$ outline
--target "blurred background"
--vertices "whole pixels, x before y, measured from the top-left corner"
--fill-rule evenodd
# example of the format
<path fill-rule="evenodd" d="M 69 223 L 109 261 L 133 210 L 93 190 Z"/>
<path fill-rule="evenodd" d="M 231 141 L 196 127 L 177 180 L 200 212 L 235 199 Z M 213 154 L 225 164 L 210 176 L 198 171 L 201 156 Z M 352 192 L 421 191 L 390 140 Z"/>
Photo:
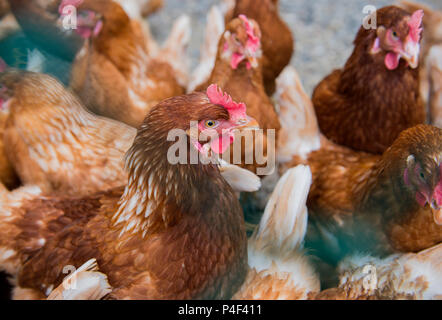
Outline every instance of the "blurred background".
<path fill-rule="evenodd" d="M 354 0 L 280 0 L 280 14 L 291 28 L 295 38 L 295 54 L 291 61 L 299 73 L 308 94 L 311 94 L 317 83 L 332 70 L 343 65 L 353 49 L 352 42 L 365 16 L 362 9 L 367 5 L 373 5 L 379 8 L 388 5 L 394 4 L 394 1 L 378 0 L 374 1 Z M 193 67 L 197 64 L 200 48 L 203 38 L 206 21 L 206 15 L 212 5 L 219 3 L 219 0 L 164 0 L 165 4 L 164 8 L 149 18 L 152 30 L 155 36 L 161 41 L 166 38 L 170 30 L 172 22 L 181 14 L 185 13 L 191 16 L 193 34 L 189 50 Z M 442 9 L 442 0 L 415 0 L 415 2 L 427 4 L 434 9 Z"/>

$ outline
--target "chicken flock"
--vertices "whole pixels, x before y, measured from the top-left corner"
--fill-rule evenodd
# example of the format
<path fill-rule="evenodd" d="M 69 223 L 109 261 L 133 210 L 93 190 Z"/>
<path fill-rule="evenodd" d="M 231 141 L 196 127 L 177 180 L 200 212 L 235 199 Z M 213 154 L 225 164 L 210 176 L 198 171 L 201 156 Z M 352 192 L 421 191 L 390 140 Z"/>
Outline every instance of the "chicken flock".
<path fill-rule="evenodd" d="M 372 299 L 442 299 L 442 13 L 407 0 L 376 10 L 377 28 L 361 27 L 355 36 L 353 51 L 344 66 L 323 78 L 309 98 L 295 69 L 289 65 L 295 49 L 295 38 L 279 14 L 277 0 L 222 0 L 207 13 L 207 28 L 198 66 L 191 72 L 186 50 L 191 39 L 190 18 L 184 14 L 176 20 L 164 45 L 158 43 L 149 28 L 149 15 L 162 8 L 164 0 L 0 0 L 0 43 L 21 33 L 34 48 L 23 53 L 19 48 L 8 48 L 11 54 L 0 59 L 0 269 L 8 279 L 13 299 Z M 176 141 L 169 137 L 175 131 L 185 153 L 184 161 L 170 161 Z M 268 175 L 262 169 L 273 165 Z M 239 162 L 232 154 L 239 150 Z"/>

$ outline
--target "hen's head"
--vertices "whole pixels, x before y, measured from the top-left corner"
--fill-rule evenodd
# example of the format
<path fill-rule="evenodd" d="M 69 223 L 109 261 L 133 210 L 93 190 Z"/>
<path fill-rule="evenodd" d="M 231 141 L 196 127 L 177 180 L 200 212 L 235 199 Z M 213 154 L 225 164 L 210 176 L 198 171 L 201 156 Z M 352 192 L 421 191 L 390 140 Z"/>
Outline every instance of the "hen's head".
<path fill-rule="evenodd" d="M 108 0 L 63 0 L 59 7 L 59 11 L 61 22 L 62 24 L 64 19 L 74 16 L 76 17 L 76 26 L 75 32 L 84 38 L 96 37 L 100 34 L 103 28 L 104 24 L 112 30 L 121 28 L 130 21 L 122 7 L 116 2 Z"/>
<path fill-rule="evenodd" d="M 428 125 L 419 125 L 402 132 L 390 149 L 386 151 L 385 156 L 389 156 L 393 155 L 393 158 L 399 160 L 400 164 L 392 164 L 400 169 L 399 178 L 403 190 L 407 190 L 412 198 L 422 207 L 429 206 L 433 213 L 435 222 L 439 225 L 442 225 L 442 130 L 436 127 Z"/>
<path fill-rule="evenodd" d="M 240 15 L 239 18 L 234 19 L 228 24 L 222 37 L 220 49 L 221 51 L 221 58 L 225 60 L 229 61 L 231 68 L 236 69 L 244 60 L 247 69 L 256 68 L 262 55 L 261 44 L 261 32 L 257 22 L 249 19 L 244 15 Z"/>
<path fill-rule="evenodd" d="M 400 8 L 393 6 L 388 6 L 377 10 L 377 29 L 366 31 L 363 26 L 358 36 L 366 36 L 367 31 L 371 36 L 370 53 L 374 55 L 378 55 L 382 56 L 386 68 L 390 70 L 394 70 L 398 68 L 401 58 L 406 61 L 405 67 L 409 65 L 413 69 L 418 67 L 418 63 L 422 28 L 423 10 L 418 10 L 411 14 Z"/>
<path fill-rule="evenodd" d="M 167 142 L 166 138 L 173 132 L 183 132 L 187 136 L 186 140 L 189 146 L 191 146 L 206 157 L 210 151 L 219 154 L 224 152 L 234 141 L 234 130 L 242 128 L 257 128 L 257 122 L 246 114 L 246 104 L 235 102 L 228 94 L 224 93 L 215 85 L 212 85 L 208 88 L 206 93 L 195 92 L 187 95 L 179 96 L 167 99 L 152 108 L 140 128 L 138 136 L 143 137 L 143 141 L 156 141 L 151 147 L 156 148 L 162 145 L 167 148 L 174 143 Z"/>

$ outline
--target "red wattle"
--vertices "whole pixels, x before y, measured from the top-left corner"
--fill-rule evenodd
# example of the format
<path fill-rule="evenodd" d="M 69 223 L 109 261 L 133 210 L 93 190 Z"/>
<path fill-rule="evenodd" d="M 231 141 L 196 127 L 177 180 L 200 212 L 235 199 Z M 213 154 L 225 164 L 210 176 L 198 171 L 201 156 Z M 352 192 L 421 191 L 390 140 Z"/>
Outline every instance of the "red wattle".
<path fill-rule="evenodd" d="M 390 52 L 386 55 L 385 60 L 385 64 L 387 68 L 387 69 L 392 70 L 396 69 L 398 67 L 399 63 L 400 56 L 396 53 Z"/>

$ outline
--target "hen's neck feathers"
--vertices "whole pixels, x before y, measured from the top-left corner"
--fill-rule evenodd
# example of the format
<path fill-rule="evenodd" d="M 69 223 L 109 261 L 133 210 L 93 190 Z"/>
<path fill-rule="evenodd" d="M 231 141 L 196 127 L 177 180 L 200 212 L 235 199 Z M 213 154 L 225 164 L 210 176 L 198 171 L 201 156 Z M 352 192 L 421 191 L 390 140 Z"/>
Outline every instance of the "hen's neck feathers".
<path fill-rule="evenodd" d="M 143 124 L 140 129 L 132 147 L 128 152 L 126 158 L 126 166 L 129 175 L 128 182 L 123 195 L 119 202 L 119 207 L 112 220 L 115 225 L 120 227 L 121 235 L 128 233 L 134 234 L 141 233 L 144 238 L 148 233 L 157 232 L 176 224 L 183 215 L 190 216 L 201 219 L 210 219 L 212 214 L 223 215 L 222 211 L 231 205 L 231 202 L 236 200 L 233 191 L 221 175 L 217 166 L 210 164 L 206 165 L 200 164 L 172 164 L 168 162 L 167 154 L 169 146 L 173 143 L 167 141 L 167 131 L 163 128 L 157 131 L 154 125 Z M 219 208 L 213 207 L 215 202 L 222 203 L 227 207 Z"/>
<path fill-rule="evenodd" d="M 105 12 L 104 19 L 103 28 L 100 33 L 96 38 L 91 39 L 93 48 L 101 54 L 105 55 L 125 76 L 131 76 L 132 68 L 134 64 L 141 68 L 140 62 L 145 65 L 149 60 L 149 54 L 146 43 L 140 28 L 135 21 L 131 21 L 123 11 L 110 14 Z"/>

